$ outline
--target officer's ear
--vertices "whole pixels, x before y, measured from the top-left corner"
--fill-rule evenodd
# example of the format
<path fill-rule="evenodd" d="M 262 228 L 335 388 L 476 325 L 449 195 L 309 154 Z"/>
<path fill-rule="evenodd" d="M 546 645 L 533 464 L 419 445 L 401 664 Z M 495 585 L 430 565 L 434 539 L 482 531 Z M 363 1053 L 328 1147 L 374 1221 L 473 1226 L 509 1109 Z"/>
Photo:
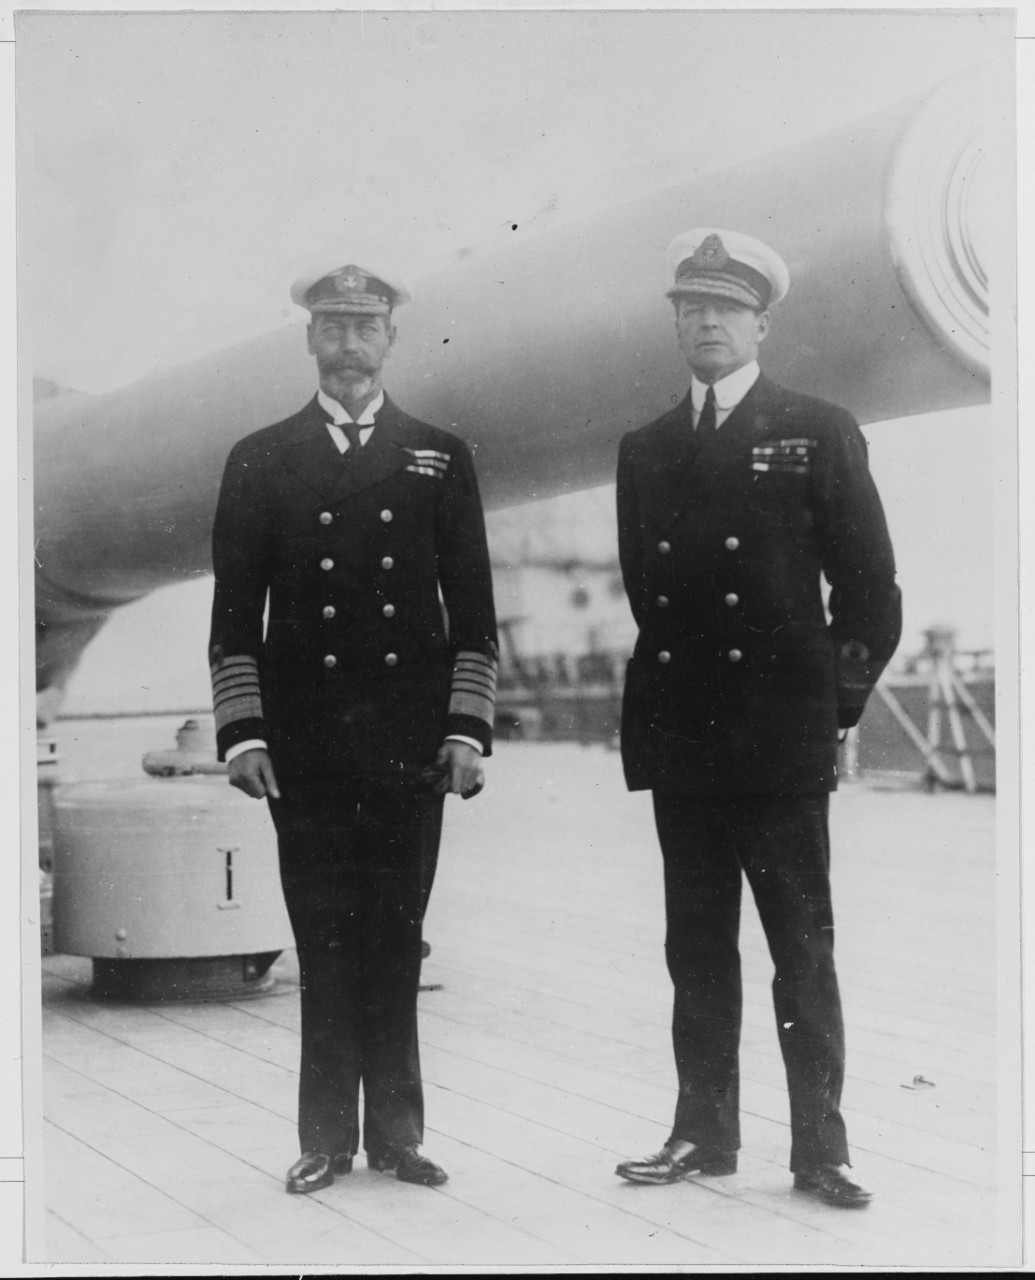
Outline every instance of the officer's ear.
<path fill-rule="evenodd" d="M 390 315 L 386 320 L 386 326 L 387 346 L 385 354 L 386 358 L 390 354 L 397 338 L 397 330 L 395 326 L 392 322 Z"/>
<path fill-rule="evenodd" d="M 311 319 L 306 328 L 307 340 L 307 350 L 310 355 L 315 355 L 313 340 L 314 324 Z"/>
<path fill-rule="evenodd" d="M 757 328 L 757 339 L 759 343 L 763 341 L 769 332 L 771 317 L 767 309 L 757 313 L 758 330 Z"/>

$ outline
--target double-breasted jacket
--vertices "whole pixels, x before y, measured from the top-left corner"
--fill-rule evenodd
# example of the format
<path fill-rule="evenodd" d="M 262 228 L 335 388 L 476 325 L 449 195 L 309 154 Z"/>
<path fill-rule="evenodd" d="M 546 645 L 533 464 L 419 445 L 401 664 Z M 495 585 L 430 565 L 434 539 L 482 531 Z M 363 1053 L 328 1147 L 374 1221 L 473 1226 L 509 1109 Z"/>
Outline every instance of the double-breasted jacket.
<path fill-rule="evenodd" d="M 433 761 L 446 735 L 473 737 L 490 752 L 497 649 L 490 565 L 477 483 L 470 453 L 460 438 L 406 415 L 387 397 L 369 441 L 343 458 L 328 433 L 326 416 L 315 398 L 300 413 L 239 440 L 226 463 L 213 530 L 214 593 L 210 653 L 220 759 L 235 742 L 266 740 L 278 776 L 413 779 Z"/>
<path fill-rule="evenodd" d="M 629 788 L 679 789 L 700 796 L 816 793 L 835 788 L 838 729 L 856 724 L 871 690 L 897 645 L 901 628 L 901 607 L 891 543 L 878 493 L 869 472 L 865 440 L 851 415 L 834 405 L 780 388 L 763 374 L 707 443 L 695 441 L 689 396 L 668 414 L 622 438 L 617 489 L 620 558 L 624 582 L 639 631 L 625 684 L 622 727 L 623 762 Z M 831 588 L 824 602 L 823 577 Z"/>

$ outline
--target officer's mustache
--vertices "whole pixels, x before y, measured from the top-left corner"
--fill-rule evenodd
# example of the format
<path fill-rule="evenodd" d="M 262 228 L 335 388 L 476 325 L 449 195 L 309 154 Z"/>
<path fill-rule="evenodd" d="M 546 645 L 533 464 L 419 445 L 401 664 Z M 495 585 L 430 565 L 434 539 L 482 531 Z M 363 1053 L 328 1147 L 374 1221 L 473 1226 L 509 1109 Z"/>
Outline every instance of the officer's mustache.
<path fill-rule="evenodd" d="M 354 372 L 368 374 L 372 374 L 377 371 L 377 367 L 358 357 L 340 357 L 342 358 L 325 359 L 319 363 L 320 373 L 335 373 Z"/>

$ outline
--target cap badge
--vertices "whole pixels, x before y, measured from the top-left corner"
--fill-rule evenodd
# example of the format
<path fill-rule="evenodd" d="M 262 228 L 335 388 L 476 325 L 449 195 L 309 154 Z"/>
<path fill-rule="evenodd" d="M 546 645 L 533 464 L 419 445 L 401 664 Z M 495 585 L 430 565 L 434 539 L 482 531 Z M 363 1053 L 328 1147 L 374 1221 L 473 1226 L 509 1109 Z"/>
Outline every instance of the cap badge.
<path fill-rule="evenodd" d="M 336 283 L 337 290 L 342 293 L 353 291 L 358 291 L 365 286 L 365 280 L 352 271 L 350 271 L 337 278 Z"/>
<path fill-rule="evenodd" d="M 721 270 L 729 264 L 730 258 L 719 235 L 712 233 L 707 236 L 695 250 L 690 260 L 692 269 L 707 270 Z"/>

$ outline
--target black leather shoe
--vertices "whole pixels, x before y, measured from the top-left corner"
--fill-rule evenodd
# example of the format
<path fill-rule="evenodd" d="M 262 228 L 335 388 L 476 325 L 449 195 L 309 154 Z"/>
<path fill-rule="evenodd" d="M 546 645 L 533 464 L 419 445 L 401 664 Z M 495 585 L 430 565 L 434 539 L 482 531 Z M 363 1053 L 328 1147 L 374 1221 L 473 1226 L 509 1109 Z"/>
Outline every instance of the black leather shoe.
<path fill-rule="evenodd" d="M 694 1174 L 714 1176 L 727 1176 L 737 1172 L 737 1151 L 719 1151 L 679 1141 L 671 1141 L 657 1154 L 638 1160 L 631 1160 L 619 1164 L 615 1171 L 617 1175 L 633 1182 L 648 1184 L 662 1184 L 671 1183 Z"/>
<path fill-rule="evenodd" d="M 873 1198 L 872 1192 L 849 1177 L 849 1165 L 824 1165 L 796 1172 L 794 1176 L 794 1186 L 796 1190 L 813 1195 L 830 1205 L 842 1208 L 861 1208 L 867 1206 Z"/>
<path fill-rule="evenodd" d="M 448 1181 L 448 1176 L 443 1169 L 428 1158 L 420 1154 L 416 1146 L 390 1148 L 377 1152 L 367 1152 L 368 1166 L 381 1171 L 390 1171 L 394 1169 L 398 1180 L 426 1186 L 438 1186 Z"/>
<path fill-rule="evenodd" d="M 352 1156 L 347 1154 L 339 1154 L 333 1157 L 321 1152 L 304 1152 L 297 1162 L 290 1168 L 286 1176 L 286 1188 L 290 1193 L 307 1194 L 332 1185 L 336 1174 L 341 1175 L 349 1173 L 352 1168 Z"/>

